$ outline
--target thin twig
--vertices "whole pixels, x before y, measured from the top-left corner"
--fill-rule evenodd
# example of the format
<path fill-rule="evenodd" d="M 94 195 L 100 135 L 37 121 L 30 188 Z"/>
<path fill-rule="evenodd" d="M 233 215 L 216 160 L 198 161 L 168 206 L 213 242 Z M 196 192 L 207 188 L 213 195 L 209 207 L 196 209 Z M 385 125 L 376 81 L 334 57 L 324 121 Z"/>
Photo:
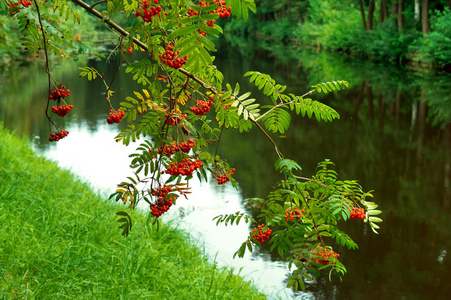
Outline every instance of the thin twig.
<path fill-rule="evenodd" d="M 43 46 L 45 54 L 45 70 L 48 76 L 48 97 L 45 112 L 45 114 L 49 121 L 53 126 L 57 128 L 57 127 L 50 117 L 48 113 L 49 104 L 50 102 L 51 82 L 51 74 L 49 68 L 49 60 L 47 48 L 47 40 L 44 28 L 42 22 L 39 6 L 36 0 L 33 0 L 36 8 L 39 22 L 43 38 Z"/>
<path fill-rule="evenodd" d="M 102 3 L 107 2 L 107 0 L 103 0 L 99 1 L 91 5 L 90 7 L 93 8 L 97 5 L 98 5 Z"/>
<path fill-rule="evenodd" d="M 312 220 L 313 226 L 317 234 L 317 236 L 321 243 L 323 247 L 326 247 L 324 242 L 320 234 L 320 232 L 317 227 L 317 225 L 310 210 L 311 210 L 310 206 L 308 202 L 302 194 L 302 193 L 296 185 L 295 187 L 297 191 L 298 189 L 299 194 L 300 194 L 303 201 L 307 207 L 310 215 L 312 215 Z"/>
<path fill-rule="evenodd" d="M 216 168 L 216 158 L 219 148 L 220 143 L 220 139 L 222 135 L 224 128 L 222 125 L 221 129 L 220 134 L 218 138 L 218 142 L 215 153 L 214 158 L 215 166 Z"/>
<path fill-rule="evenodd" d="M 272 143 L 279 158 L 282 159 L 283 157 L 283 156 L 279 150 L 277 146 L 273 140 L 269 135 L 261 126 L 256 120 L 250 119 L 260 130 L 269 140 Z"/>

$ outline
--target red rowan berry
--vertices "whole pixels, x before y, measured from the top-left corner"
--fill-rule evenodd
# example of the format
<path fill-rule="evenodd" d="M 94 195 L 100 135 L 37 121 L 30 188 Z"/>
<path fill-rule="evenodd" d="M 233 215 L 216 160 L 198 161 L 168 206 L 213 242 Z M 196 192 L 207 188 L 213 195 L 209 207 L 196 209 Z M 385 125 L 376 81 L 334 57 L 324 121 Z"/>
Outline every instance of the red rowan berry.
<path fill-rule="evenodd" d="M 132 43 L 132 45 L 128 48 L 130 49 L 125 49 L 122 51 L 125 55 L 127 53 L 128 54 L 133 52 L 134 43 Z"/>
<path fill-rule="evenodd" d="M 50 91 L 49 99 L 52 100 L 57 101 L 61 100 L 61 99 L 69 96 L 70 95 L 70 91 L 69 89 L 65 89 L 65 87 L 63 84 L 59 84 L 58 88 L 54 90 Z"/>
<path fill-rule="evenodd" d="M 252 237 L 260 243 L 262 243 L 269 238 L 272 232 L 272 230 L 268 227 L 263 226 L 265 225 L 259 225 L 258 227 L 253 229 L 250 233 L 251 237 Z M 252 239 L 251 240 L 254 244 L 254 240 Z"/>
<path fill-rule="evenodd" d="M 151 194 L 156 197 L 156 199 L 155 203 L 150 205 L 151 213 L 153 215 L 158 218 L 159 217 L 164 213 L 168 211 L 173 204 L 173 203 L 178 197 L 179 196 L 172 194 L 168 194 L 173 191 L 172 187 L 171 186 L 163 185 L 163 187 L 151 191 Z"/>
<path fill-rule="evenodd" d="M 211 110 L 210 109 L 210 108 L 213 103 L 212 101 L 201 101 L 197 100 L 195 106 L 191 107 L 190 110 L 195 114 L 199 116 L 204 115 Z"/>
<path fill-rule="evenodd" d="M 182 117 L 186 120 L 187 115 L 183 113 L 181 118 L 180 116 L 176 115 L 174 116 L 166 114 L 165 114 L 165 119 L 166 117 L 165 124 L 172 125 L 176 125 L 180 123 L 182 119 Z"/>
<path fill-rule="evenodd" d="M 32 1 L 20 0 L 17 2 L 27 8 L 29 6 L 32 4 Z"/>
<path fill-rule="evenodd" d="M 152 0 L 143 0 L 141 5 L 140 3 L 140 8 L 143 10 L 138 10 L 134 13 L 136 17 L 141 17 L 145 23 L 148 23 L 152 21 L 152 17 L 156 15 L 159 15 L 162 10 L 163 9 L 159 6 L 150 6 L 152 1 Z M 154 3 L 154 4 L 158 4 L 160 0 L 153 0 Z"/>
<path fill-rule="evenodd" d="M 52 108 L 52 112 L 62 117 L 64 117 L 73 107 L 73 105 L 63 105 L 59 106 L 56 107 L 54 105 Z"/>
<path fill-rule="evenodd" d="M 366 217 L 365 210 L 362 208 L 360 208 L 352 207 L 352 210 L 350 216 L 351 219 L 365 219 Z"/>
<path fill-rule="evenodd" d="M 107 123 L 110 124 L 117 123 L 121 122 L 125 114 L 124 111 L 120 110 L 119 110 L 116 112 L 115 112 L 112 110 L 110 110 L 109 115 L 109 117 L 107 117 Z"/>
<path fill-rule="evenodd" d="M 329 260 L 331 257 L 332 256 L 335 258 L 337 258 L 341 256 L 335 252 L 331 249 L 326 248 L 321 246 L 319 246 L 315 249 L 313 249 L 311 250 L 313 257 L 312 255 L 312 260 L 315 261 L 320 264 L 329 264 L 330 261 Z M 324 259 L 319 259 L 317 258 L 318 256 L 323 258 Z"/>
<path fill-rule="evenodd" d="M 300 219 L 302 217 L 302 213 L 305 213 L 305 210 L 300 210 L 300 209 L 296 207 L 297 208 L 286 210 L 285 213 L 286 217 L 285 218 L 286 223 L 289 220 L 293 221 L 294 219 L 295 218 Z"/>
<path fill-rule="evenodd" d="M 229 181 L 230 181 L 230 177 L 233 176 L 236 170 L 235 168 L 232 168 L 230 171 L 222 173 L 221 175 L 218 175 L 218 172 L 215 172 L 213 177 L 216 177 L 217 182 L 220 186 L 221 185 Z"/>
<path fill-rule="evenodd" d="M 181 175 L 185 176 L 189 176 L 193 175 L 193 172 L 204 165 L 203 164 L 199 159 L 196 159 L 192 161 L 188 158 L 186 158 L 179 162 L 171 163 L 169 167 L 165 170 L 162 172 L 173 176 L 177 176 Z"/>
<path fill-rule="evenodd" d="M 55 131 L 55 132 L 50 134 L 50 136 L 49 141 L 51 142 L 55 141 L 59 141 L 59 140 L 64 138 L 65 137 L 69 134 L 69 132 L 62 129 L 59 131 Z"/>
<path fill-rule="evenodd" d="M 159 58 L 163 61 L 162 62 L 172 68 L 177 69 L 181 67 L 185 64 L 187 63 L 187 56 L 180 58 L 178 55 L 180 51 L 178 50 L 174 52 L 172 51 L 173 47 L 173 45 L 169 45 L 165 48 L 166 52 L 163 54 L 159 54 Z"/>

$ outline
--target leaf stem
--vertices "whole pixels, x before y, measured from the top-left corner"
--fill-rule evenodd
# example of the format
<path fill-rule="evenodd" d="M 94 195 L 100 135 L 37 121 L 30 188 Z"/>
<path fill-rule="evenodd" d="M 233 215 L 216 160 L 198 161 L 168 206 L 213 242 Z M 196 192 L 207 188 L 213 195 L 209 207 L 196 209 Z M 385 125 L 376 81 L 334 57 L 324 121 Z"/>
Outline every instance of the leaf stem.
<path fill-rule="evenodd" d="M 257 121 L 263 118 L 272 111 L 286 105 L 295 104 L 296 102 L 297 101 L 293 100 L 289 102 L 285 102 L 285 103 L 281 101 L 282 102 L 278 104 L 267 111 L 262 115 L 255 120 Z M 312 94 L 315 90 L 312 90 L 310 91 L 299 97 L 299 98 L 303 98 L 308 95 Z"/>

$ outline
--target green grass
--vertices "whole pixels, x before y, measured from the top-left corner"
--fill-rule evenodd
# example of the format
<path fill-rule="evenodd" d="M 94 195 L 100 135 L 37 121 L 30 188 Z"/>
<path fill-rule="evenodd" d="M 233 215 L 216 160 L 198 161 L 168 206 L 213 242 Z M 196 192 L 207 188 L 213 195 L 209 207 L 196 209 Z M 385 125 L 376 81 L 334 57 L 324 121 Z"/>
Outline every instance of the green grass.
<path fill-rule="evenodd" d="M 124 208 L 105 201 L 67 171 L 59 169 L 56 165 L 38 156 L 29 148 L 28 143 L 4 130 L 0 123 L 0 299 L 265 299 L 254 286 L 228 270 L 209 263 L 207 257 L 196 247 L 188 234 L 166 225 L 160 226 L 159 231 L 153 226 L 146 224 L 146 217 L 133 212 L 134 227 L 129 237 L 122 237 L 115 212 Z"/>

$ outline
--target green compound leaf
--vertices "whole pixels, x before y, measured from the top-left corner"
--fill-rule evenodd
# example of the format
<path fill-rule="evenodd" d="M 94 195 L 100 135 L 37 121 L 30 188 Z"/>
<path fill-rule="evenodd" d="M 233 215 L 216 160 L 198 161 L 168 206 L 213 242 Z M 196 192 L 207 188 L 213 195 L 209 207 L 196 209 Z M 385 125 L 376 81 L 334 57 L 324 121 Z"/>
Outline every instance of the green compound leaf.
<path fill-rule="evenodd" d="M 280 107 L 271 110 L 267 113 L 263 120 L 264 120 L 265 127 L 270 131 L 274 133 L 280 132 L 278 133 L 284 134 L 287 129 L 288 129 L 291 122 L 291 115 L 284 109 Z"/>
<path fill-rule="evenodd" d="M 346 81 L 341 80 L 337 80 L 337 81 L 328 82 L 324 83 L 320 83 L 312 86 L 312 88 L 315 88 L 317 92 L 324 93 L 326 94 L 333 91 L 338 90 L 345 89 L 349 87 L 349 83 Z"/>
<path fill-rule="evenodd" d="M 129 236 L 128 235 L 132 228 L 132 221 L 130 216 L 127 212 L 123 211 L 119 211 L 115 214 L 122 217 L 117 220 L 117 222 L 122 223 L 119 227 L 120 228 L 122 228 L 122 235 L 127 236 Z"/>

